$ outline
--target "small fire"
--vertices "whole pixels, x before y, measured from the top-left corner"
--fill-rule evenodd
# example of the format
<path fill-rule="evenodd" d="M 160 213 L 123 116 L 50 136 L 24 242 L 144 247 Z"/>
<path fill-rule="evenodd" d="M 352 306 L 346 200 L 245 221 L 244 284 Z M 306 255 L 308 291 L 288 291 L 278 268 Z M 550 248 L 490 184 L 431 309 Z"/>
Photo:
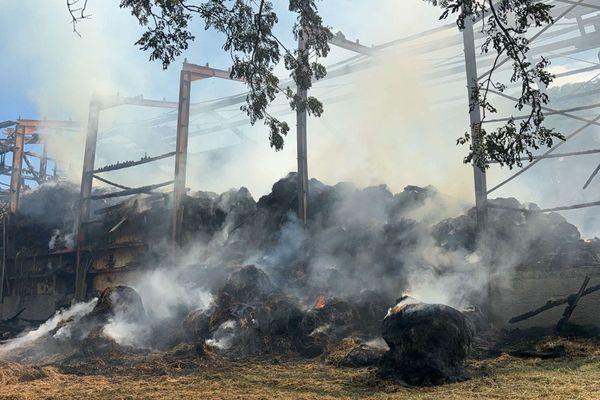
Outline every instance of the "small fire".
<path fill-rule="evenodd" d="M 322 294 L 318 296 L 313 307 L 314 309 L 319 310 L 324 308 L 326 304 L 326 296 Z"/>

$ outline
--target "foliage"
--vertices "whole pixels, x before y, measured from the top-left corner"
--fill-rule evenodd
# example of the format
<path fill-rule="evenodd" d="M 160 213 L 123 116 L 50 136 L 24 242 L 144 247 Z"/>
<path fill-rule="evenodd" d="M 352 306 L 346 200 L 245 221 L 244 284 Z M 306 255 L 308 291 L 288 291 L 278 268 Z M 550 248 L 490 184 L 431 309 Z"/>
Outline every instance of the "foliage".
<path fill-rule="evenodd" d="M 320 116 L 323 111 L 323 104 L 314 97 L 302 98 L 288 86 L 283 87 L 273 70 L 282 61 L 300 92 L 309 89 L 313 81 L 325 77 L 326 69 L 318 60 L 327 56 L 329 49 L 328 41 L 332 36 L 330 28 L 324 25 L 317 8 L 317 0 L 289 0 L 288 9 L 298 15 L 291 31 L 295 39 L 305 38 L 306 50 L 288 49 L 273 31 L 279 19 L 270 0 L 208 0 L 204 1 L 182 0 L 120 0 L 120 7 L 129 9 L 138 22 L 147 29 L 137 43 L 143 51 L 150 51 L 150 60 L 160 60 L 165 68 L 195 39 L 188 26 L 195 15 L 205 22 L 205 29 L 213 29 L 225 35 L 224 49 L 230 53 L 233 64 L 230 76 L 246 80 L 250 90 L 241 109 L 247 113 L 252 124 L 261 119 L 270 128 L 270 145 L 279 151 L 284 145 L 284 137 L 289 131 L 289 125 L 269 114 L 268 109 L 278 94 L 284 93 L 293 109 L 306 109 L 310 115 Z M 530 29 L 552 23 L 551 6 L 540 0 L 424 0 L 443 9 L 441 20 L 455 14 L 458 27 L 464 28 L 466 20 L 480 18 L 483 22 L 481 30 L 486 38 L 481 48 L 483 53 L 495 52 L 494 67 L 484 74 L 474 87 L 470 107 L 479 106 L 483 111 L 483 122 L 487 114 L 498 112 L 487 97 L 492 91 L 503 92 L 507 85 L 494 79 L 494 70 L 510 60 L 513 68 L 509 83 L 521 83 L 521 94 L 514 106 L 520 111 L 528 109 L 528 117 L 517 123 L 512 116 L 506 124 L 492 131 L 487 131 L 480 125 L 474 128 L 474 140 L 467 134 L 457 140 L 457 144 L 469 144 L 469 152 L 463 161 L 486 168 L 494 161 L 511 168 L 515 165 L 520 166 L 523 154 L 532 160 L 532 150 L 545 146 L 551 147 L 555 139 L 565 139 L 560 133 L 544 126 L 543 106 L 550 100 L 541 88 L 549 85 L 554 78 L 547 70 L 550 61 L 542 57 L 538 62 L 532 62 L 528 56 L 529 40 L 525 36 Z M 73 20 L 74 30 L 77 21 L 86 17 L 87 0 L 69 0 L 67 4 Z M 82 6 L 75 6 L 81 1 L 85 1 Z"/>
<path fill-rule="evenodd" d="M 268 107 L 280 92 L 288 98 L 292 109 L 306 109 L 310 115 L 320 116 L 323 111 L 323 104 L 314 97 L 302 98 L 288 86 L 281 87 L 279 78 L 275 75 L 274 70 L 281 60 L 298 88 L 307 91 L 315 80 L 323 78 L 326 73 L 325 67 L 319 62 L 320 58 L 326 57 L 329 51 L 328 39 L 332 36 L 330 29 L 324 26 L 318 12 L 315 0 L 289 0 L 289 10 L 298 16 L 291 30 L 296 41 L 302 36 L 306 43 L 305 50 L 288 49 L 273 31 L 279 19 L 270 0 L 211 0 L 194 4 L 186 0 L 121 0 L 120 6 L 129 10 L 147 30 L 137 42 L 142 50 L 150 51 L 150 60 L 160 60 L 165 68 L 183 51 L 194 38 L 189 29 L 189 23 L 195 14 L 205 22 L 205 29 L 212 29 L 225 34 L 224 50 L 230 53 L 232 61 L 231 76 L 245 80 L 250 90 L 241 109 L 247 113 L 252 124 L 262 119 L 270 130 L 270 143 L 277 151 L 283 148 L 285 135 L 289 132 L 289 125 L 269 114 Z"/>
<path fill-rule="evenodd" d="M 512 116 L 506 124 L 492 131 L 487 131 L 480 126 L 474 128 L 478 133 L 471 142 L 469 151 L 464 163 L 473 162 L 482 168 L 487 168 L 490 162 L 494 161 L 511 168 L 515 165 L 522 166 L 522 155 L 526 155 L 532 161 L 532 150 L 545 146 L 551 147 L 555 139 L 564 139 L 563 135 L 543 125 L 544 119 L 543 107 L 550 100 L 544 90 L 553 80 L 554 76 L 547 71 L 550 62 L 542 56 L 535 64 L 528 55 L 530 40 L 524 36 L 531 28 L 540 27 L 553 22 L 550 11 L 553 6 L 538 0 L 427 0 L 443 8 L 441 19 L 447 18 L 451 14 L 456 14 L 458 27 L 463 30 L 466 18 L 482 20 L 481 31 L 486 37 L 480 49 L 484 54 L 494 50 L 495 54 L 492 68 L 484 74 L 473 89 L 471 96 L 471 107 L 479 105 L 482 111 L 482 122 L 488 113 L 497 113 L 496 109 L 489 100 L 490 89 L 500 92 L 505 91 L 506 85 L 493 79 L 494 71 L 508 61 L 512 61 L 512 72 L 509 83 L 521 83 L 521 94 L 514 107 L 520 111 L 528 109 L 527 117 L 518 124 Z M 471 140 L 469 133 L 457 140 L 458 144 L 465 144 Z"/>

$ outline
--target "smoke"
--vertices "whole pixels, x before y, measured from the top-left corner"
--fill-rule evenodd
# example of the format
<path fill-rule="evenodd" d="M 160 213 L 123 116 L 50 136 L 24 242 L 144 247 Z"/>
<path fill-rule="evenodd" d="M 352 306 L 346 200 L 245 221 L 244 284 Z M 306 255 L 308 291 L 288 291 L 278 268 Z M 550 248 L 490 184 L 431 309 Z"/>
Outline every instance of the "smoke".
<path fill-rule="evenodd" d="M 556 224 L 548 219 L 526 219 L 509 211 L 493 215 L 498 228 L 479 247 L 473 246 L 473 215 L 464 215 L 473 199 L 472 168 L 461 163 L 467 148 L 455 147 L 455 140 L 468 129 L 467 94 L 463 81 L 428 83 L 439 59 L 417 54 L 408 47 L 400 47 L 375 57 L 370 68 L 349 76 L 315 83 L 311 93 L 320 98 L 342 98 L 339 102 L 326 103 L 323 117 L 309 119 L 309 175 L 330 184 L 343 181 L 352 183 L 331 187 L 311 182 L 311 224 L 307 230 L 294 215 L 295 179 L 290 177 L 292 191 L 257 208 L 254 200 L 228 204 L 226 195 L 198 195 L 199 219 L 187 216 L 186 224 L 198 235 L 188 239 L 189 247 L 175 255 L 164 243 L 153 243 L 152 255 L 162 251 L 163 257 L 143 260 L 144 270 L 128 282 L 141 296 L 147 316 L 136 322 L 117 312 L 103 331 L 121 345 L 156 349 L 178 338 L 184 316 L 193 309 L 209 309 L 216 292 L 234 266 L 252 262 L 265 269 L 275 284 L 309 305 L 320 292 L 350 300 L 358 298 L 368 289 L 392 299 L 407 291 L 422 301 L 458 306 L 484 300 L 490 283 L 505 285 L 510 271 L 532 259 L 526 255 L 531 248 L 549 249 L 539 241 Z M 160 66 L 146 63 L 146 56 L 131 45 L 141 33 L 128 14 L 113 4 L 93 3 L 94 20 L 81 25 L 82 39 L 71 33 L 62 1 L 24 5 L 28 19 L 18 21 L 10 51 L 21 58 L 31 79 L 29 94 L 43 117 L 87 121 L 88 103 L 93 93 L 135 95 L 143 93 L 149 98 L 177 98 L 177 68 L 159 75 Z M 264 126 L 240 128 L 242 135 L 228 123 L 243 118 L 236 107 L 220 111 L 221 117 L 202 115 L 192 119 L 187 184 L 191 188 L 221 192 L 244 184 L 257 198 L 269 192 L 271 184 L 285 171 L 294 170 L 296 161 L 294 132 L 290 132 L 285 149 L 277 153 L 269 148 Z M 165 113 L 129 107 L 102 112 L 96 167 L 166 153 L 174 148 L 175 118 L 150 132 L 148 122 Z M 420 19 L 436 17 L 438 12 L 395 0 L 383 3 L 384 11 L 371 5 L 354 5 L 361 20 L 375 12 L 383 21 L 370 31 L 360 31 L 362 43 L 375 43 L 410 33 L 409 28 L 423 29 Z M 546 168 L 499 193 L 503 196 L 517 196 L 549 206 L 583 201 L 570 184 L 563 190 L 540 188 L 551 176 L 564 183 L 592 168 L 589 160 L 569 173 Z M 51 156 L 56 158 L 64 178 L 80 182 L 84 129 L 66 134 L 43 132 Z M 166 160 L 104 177 L 132 187 L 172 179 L 173 160 Z M 26 346 L 54 330 L 62 320 L 84 316 L 94 305 L 88 302 L 57 314 L 36 330 L 1 347 L 0 356 Z M 246 90 L 241 86 L 211 84 L 193 91 L 193 103 Z M 228 348 L 235 328 L 229 320 L 214 334 L 211 345 Z M 66 247 L 72 246 L 69 227 L 52 225 L 58 231 L 43 240 L 55 249 L 63 231 Z M 33 29 L 48 43 L 33 50 L 19 44 L 28 43 Z M 284 99 L 273 107 L 294 126 Z M 207 126 L 224 125 L 225 129 L 207 135 L 201 132 Z M 490 182 L 498 181 L 511 172 L 489 172 Z M 587 235 L 596 233 L 598 224 L 584 220 Z M 449 104 L 441 100 L 459 94 L 462 100 Z M 226 58 L 217 58 L 223 67 L 227 66 Z M 410 13 L 419 7 L 418 18 Z M 587 147 L 598 139 L 583 142 Z M 331 16 L 340 14 L 336 6 Z"/>
<path fill-rule="evenodd" d="M 467 148 L 455 146 L 455 140 L 468 129 L 467 96 L 463 80 L 431 79 L 439 65 L 461 57 L 460 46 L 424 54 L 414 51 L 419 47 L 409 42 L 383 51 L 373 62 L 374 67 L 349 76 L 315 83 L 311 94 L 323 99 L 338 97 L 344 101 L 326 103 L 323 117 L 309 119 L 309 167 L 311 176 L 329 183 L 349 181 L 361 186 L 385 183 L 395 192 L 408 184 L 433 185 L 446 194 L 473 203 L 471 168 L 461 163 Z M 36 105 L 39 118 L 79 120 L 83 123 L 81 131 L 62 133 L 48 131 L 42 136 L 64 177 L 79 184 L 89 100 L 92 94 L 135 96 L 142 93 L 148 98 L 177 99 L 177 60 L 170 70 L 163 72 L 158 63 L 147 63 L 147 55 L 132 45 L 142 32 L 128 12 L 112 4 L 94 3 L 88 8 L 93 18 L 78 25 L 82 37 L 73 34 L 65 4 L 52 0 L 41 4 L 3 5 L 4 15 L 26 14 L 29 18 L 8 18 L 2 24 L 13 39 L 7 45 L 7 58 L 19 61 L 20 71 L 10 71 L 25 82 L 28 98 Z M 236 107 L 219 110 L 219 115 L 203 115 L 192 119 L 187 183 L 192 188 L 221 192 L 243 184 L 258 196 L 267 193 L 270 185 L 282 172 L 295 169 L 294 131 L 290 133 L 285 150 L 275 153 L 268 145 L 265 127 L 244 125 L 229 130 L 229 121 L 245 120 Z M 437 20 L 440 10 L 424 2 L 402 2 L 386 0 L 373 7 L 367 4 L 352 4 L 353 13 L 338 13 L 340 2 L 320 4 L 324 20 L 351 39 L 358 38 L 365 45 L 378 44 L 450 22 Z M 102 112 L 97 166 L 173 151 L 175 119 L 151 131 L 143 124 L 165 112 L 137 107 L 122 107 Z M 597 184 L 582 192 L 582 182 L 564 178 L 565 170 L 572 175 L 589 175 L 595 166 L 592 158 L 580 162 L 548 160 L 549 167 L 532 170 L 497 194 L 505 197 L 516 196 L 548 207 L 587 201 L 597 196 Z M 168 159 L 131 170 L 106 174 L 106 178 L 132 187 L 172 179 L 173 161 Z M 209 59 L 213 65 L 226 68 L 229 63 L 228 55 L 214 47 L 215 32 L 198 32 L 198 40 L 186 54 L 191 61 L 202 63 Z M 209 81 L 196 84 L 193 93 L 194 102 L 240 93 L 246 89 L 240 83 Z M 597 221 L 588 211 L 571 212 L 587 237 L 597 234 Z M 426 38 L 421 44 L 438 45 L 459 35 L 456 30 L 452 35 L 442 34 Z M 584 74 L 558 79 L 554 87 L 559 88 L 575 81 L 587 81 L 594 76 Z M 553 59 L 552 71 L 559 72 L 585 65 Z M 494 168 L 488 172 L 490 185 L 513 172 Z M 334 47 L 328 64 L 353 55 Z M 497 103 L 502 115 L 514 113 L 514 103 Z M 289 108 L 282 98 L 272 109 L 278 115 Z M 282 7 L 282 39 L 287 37 L 283 26 L 292 20 Z M 43 46 L 33 46 L 32 32 L 45 39 Z M 593 140 L 579 143 L 584 148 L 593 148 L 597 137 L 594 132 Z M 209 134 L 195 132 L 218 125 L 223 128 Z M 293 125 L 293 113 L 280 115 Z M 376 18 L 382 22 L 378 24 L 367 23 Z M 450 97 L 458 98 L 453 102 L 442 101 Z M 199 60 L 198 54 L 210 54 Z"/>
<path fill-rule="evenodd" d="M 72 333 L 70 327 L 84 316 L 90 313 L 96 304 L 97 299 L 95 298 L 85 303 L 78 303 L 66 309 L 57 311 L 53 316 L 37 328 L 0 345 L 0 358 L 8 358 L 15 353 L 22 349 L 26 349 L 35 344 L 38 340 L 46 338 L 50 336 L 58 341 L 62 341 L 70 339 Z M 29 357 L 38 358 L 37 356 L 33 356 L 29 355 Z M 47 351 L 50 349 L 43 349 Z"/>
<path fill-rule="evenodd" d="M 237 326 L 237 322 L 233 320 L 228 320 L 219 326 L 213 334 L 211 338 L 206 341 L 206 344 L 217 348 L 220 350 L 228 350 L 232 346 L 232 342 L 236 335 Z"/>

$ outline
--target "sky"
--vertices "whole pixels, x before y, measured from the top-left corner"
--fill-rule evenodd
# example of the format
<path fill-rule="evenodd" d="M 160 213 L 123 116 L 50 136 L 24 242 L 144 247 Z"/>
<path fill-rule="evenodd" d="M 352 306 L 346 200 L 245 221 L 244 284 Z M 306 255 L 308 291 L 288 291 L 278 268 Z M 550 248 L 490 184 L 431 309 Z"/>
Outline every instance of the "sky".
<path fill-rule="evenodd" d="M 469 203 L 473 203 L 472 170 L 461 162 L 466 149 L 455 146 L 455 140 L 468 129 L 465 80 L 450 82 L 430 82 L 428 74 L 437 64 L 452 56 L 459 60 L 463 55 L 442 50 L 418 56 L 404 48 L 386 52 L 372 69 L 344 78 L 316 83 L 312 93 L 319 97 L 353 97 L 347 101 L 326 105 L 323 118 L 309 118 L 309 175 L 329 183 L 347 180 L 362 186 L 385 183 L 395 192 L 410 184 L 425 186 L 431 184 L 443 192 Z M 0 47 L 3 61 L 0 65 L 0 121 L 19 118 L 36 118 L 86 120 L 90 96 L 95 93 L 177 100 L 179 71 L 184 58 L 193 63 L 226 69 L 232 62 L 222 48 L 223 39 L 218 33 L 203 30 L 202 21 L 194 20 L 192 30 L 196 37 L 190 48 L 165 71 L 159 62 L 149 62 L 147 55 L 134 44 L 144 30 L 126 10 L 119 9 L 116 2 L 89 0 L 90 18 L 77 25 L 81 37 L 73 32 L 64 0 L 27 1 L 0 0 Z M 190 152 L 198 156 L 190 157 L 188 184 L 193 190 L 223 191 L 233 187 L 247 186 L 256 198 L 268 192 L 273 182 L 296 168 L 295 139 L 292 131 L 282 152 L 269 149 L 264 126 L 240 126 L 247 139 L 244 143 L 230 131 L 190 137 Z M 450 22 L 438 20 L 440 10 L 421 0 L 384 0 L 370 1 L 324 0 L 318 2 L 324 21 L 335 32 L 342 31 L 347 38 L 371 46 L 415 34 Z M 136 107 L 124 107 L 103 113 L 96 166 L 168 151 L 168 141 L 160 141 L 135 123 L 160 115 L 164 110 L 149 110 Z M 532 175 L 498 192 L 498 196 L 514 196 L 523 201 L 534 201 L 545 207 L 580 201 L 583 197 L 573 195 L 575 189 L 559 190 L 536 180 L 537 174 Z M 67 134 L 48 138 L 49 151 L 60 160 L 61 174 L 77 183 L 80 178 L 84 133 Z M 194 83 L 191 101 L 199 102 L 245 92 L 241 83 L 210 79 Z M 128 185 L 148 184 L 149 176 L 158 182 L 172 174 L 172 160 L 128 174 L 107 176 Z M 587 236 L 600 235 L 599 222 L 584 214 L 570 214 Z M 294 45 L 289 28 L 294 18 L 282 7 L 277 35 L 288 45 Z M 334 47 L 325 64 L 330 65 L 355 54 Z M 192 130 L 214 125 L 216 117 L 202 116 L 191 120 Z M 234 106 L 220 113 L 225 122 L 244 118 Z M 563 60 L 552 67 L 557 72 L 579 65 L 575 60 Z M 489 182 L 498 182 L 512 171 L 494 170 L 489 173 Z M 564 79 L 560 84 L 592 79 L 593 73 Z M 588 174 L 595 164 L 593 160 L 576 174 Z M 215 155 L 208 150 L 231 145 L 231 149 Z M 441 98 L 459 98 L 452 104 L 440 103 Z M 285 102 L 278 102 L 273 109 L 285 111 Z M 276 2 L 280 8 L 286 2 Z"/>

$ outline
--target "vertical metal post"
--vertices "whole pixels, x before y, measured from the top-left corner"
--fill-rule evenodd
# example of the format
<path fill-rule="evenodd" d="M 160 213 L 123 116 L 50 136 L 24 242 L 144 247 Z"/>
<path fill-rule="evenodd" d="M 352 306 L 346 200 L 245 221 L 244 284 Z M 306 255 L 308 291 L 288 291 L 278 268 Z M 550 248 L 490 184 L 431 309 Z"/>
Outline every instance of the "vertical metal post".
<path fill-rule="evenodd" d="M 6 270 L 6 216 L 3 216 L 2 221 L 2 255 L 0 275 L 0 303 L 3 303 L 4 295 L 5 278 Z"/>
<path fill-rule="evenodd" d="M 305 105 L 307 98 L 307 90 L 298 87 L 297 92 L 300 102 L 303 102 L 302 106 L 296 108 L 297 124 L 297 151 L 298 173 L 298 217 L 305 226 L 308 218 L 308 178 L 307 155 L 307 110 Z M 299 58 L 307 57 L 306 52 L 306 39 L 304 29 L 299 32 L 298 55 Z"/>
<path fill-rule="evenodd" d="M 12 215 L 17 211 L 18 207 L 22 178 L 22 168 L 24 149 L 25 129 L 17 123 L 15 130 L 14 146 L 13 155 L 9 199 L 9 210 Z"/>
<path fill-rule="evenodd" d="M 45 182 L 47 179 L 47 147 L 44 142 L 43 144 L 42 142 L 42 156 L 40 160 L 40 166 L 39 175 L 40 177 L 42 182 Z"/>
<path fill-rule="evenodd" d="M 475 96 L 478 87 L 474 32 L 473 31 L 474 22 L 470 17 L 466 17 L 464 23 L 463 37 L 464 43 L 465 63 L 468 88 L 470 114 L 471 143 L 477 153 L 481 147 L 480 145 L 481 139 L 481 114 L 479 105 Z M 477 234 L 483 232 L 487 224 L 487 194 L 486 175 L 485 170 L 477 166 L 477 161 L 481 159 L 481 155 L 476 153 L 474 159 L 473 167 L 474 175 L 475 198 L 477 221 Z"/>
<path fill-rule="evenodd" d="M 178 114 L 175 162 L 174 185 L 174 194 L 172 216 L 172 237 L 173 243 L 181 243 L 181 237 L 183 214 L 182 205 L 186 190 L 186 170 L 190 104 L 190 100 L 192 76 L 191 71 L 186 71 L 184 66 L 180 76 L 180 82 Z"/>
<path fill-rule="evenodd" d="M 86 290 L 85 286 L 86 282 L 86 268 L 82 258 L 82 249 L 86 235 L 86 222 L 88 221 L 90 212 L 90 196 L 92 191 L 93 177 L 99 120 L 100 102 L 97 98 L 93 98 L 90 103 L 85 148 L 80 195 L 79 216 L 78 220 L 77 241 L 76 276 L 75 289 L 75 300 L 80 301 L 84 300 Z"/>

